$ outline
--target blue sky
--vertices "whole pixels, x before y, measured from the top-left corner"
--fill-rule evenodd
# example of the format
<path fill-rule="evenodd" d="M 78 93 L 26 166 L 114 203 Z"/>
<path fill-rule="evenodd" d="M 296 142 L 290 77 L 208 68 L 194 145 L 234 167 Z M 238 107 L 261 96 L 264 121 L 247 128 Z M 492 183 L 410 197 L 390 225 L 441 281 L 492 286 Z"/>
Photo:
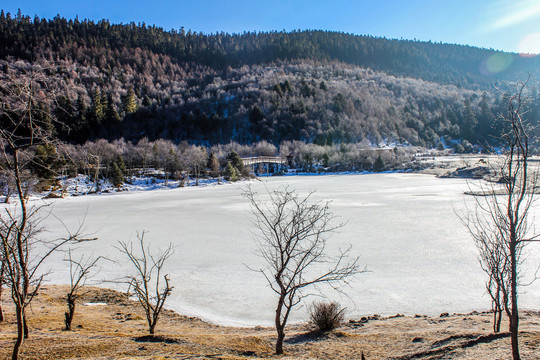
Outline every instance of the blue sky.
<path fill-rule="evenodd" d="M 259 31 L 309 29 L 317 29 L 341 31 L 355 34 L 462 44 L 515 52 L 540 53 L 540 0 L 334 0 L 330 1 L 314 0 L 275 0 L 271 1 L 219 0 L 178 1 L 150 0 L 141 1 L 89 0 L 36 0 L 14 1 L 0 0 L 0 8 L 15 14 L 19 8 L 26 15 L 51 18 L 59 14 L 64 17 L 97 20 L 106 18 L 114 23 L 143 22 L 169 29 L 182 27 L 200 32 L 209 33 L 219 32 L 240 33 L 244 31 Z"/>

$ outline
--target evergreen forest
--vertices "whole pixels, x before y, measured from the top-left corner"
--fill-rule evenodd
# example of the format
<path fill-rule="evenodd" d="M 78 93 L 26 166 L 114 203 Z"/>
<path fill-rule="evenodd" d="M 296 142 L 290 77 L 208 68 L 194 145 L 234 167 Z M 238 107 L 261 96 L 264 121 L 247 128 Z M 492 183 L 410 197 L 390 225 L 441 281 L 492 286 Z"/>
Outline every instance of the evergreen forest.
<path fill-rule="evenodd" d="M 280 143 L 295 141 L 322 146 L 339 146 L 343 144 L 397 145 L 448 148 L 461 152 L 498 145 L 498 136 L 505 126 L 497 115 L 504 111 L 502 93 L 508 85 L 532 75 L 527 116 L 535 122 L 540 117 L 539 91 L 534 85 L 534 76 L 540 72 L 540 58 L 458 45 L 381 38 L 326 31 L 258 32 L 205 34 L 181 29 L 169 31 L 142 23 L 112 24 L 108 20 L 94 21 L 57 17 L 49 20 L 1 11 L 0 16 L 0 81 L 41 70 L 61 93 L 46 109 L 60 121 L 53 123 L 58 137 L 72 145 L 101 140 L 131 142 L 164 140 L 206 147 L 234 142 L 245 146 L 264 141 L 279 147 Z"/>

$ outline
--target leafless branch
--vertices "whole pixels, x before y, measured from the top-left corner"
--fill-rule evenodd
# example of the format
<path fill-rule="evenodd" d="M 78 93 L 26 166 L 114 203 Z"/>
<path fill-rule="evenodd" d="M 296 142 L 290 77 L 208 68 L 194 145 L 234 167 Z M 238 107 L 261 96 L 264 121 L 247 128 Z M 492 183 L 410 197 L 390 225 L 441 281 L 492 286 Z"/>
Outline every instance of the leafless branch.
<path fill-rule="evenodd" d="M 490 277 L 486 283 L 486 288 L 492 299 L 494 315 L 494 332 L 500 331 L 501 314 L 504 309 L 509 317 L 513 360 L 520 359 L 518 343 L 518 287 L 520 283 L 520 267 L 523 262 L 523 250 L 526 245 L 537 240 L 540 234 L 536 234 L 528 221 L 530 210 L 535 200 L 535 191 L 538 187 L 539 170 L 530 163 L 530 145 L 533 127 L 522 117 L 527 100 L 524 91 L 530 78 L 526 81 L 517 83 L 514 88 L 504 92 L 500 90 L 506 102 L 506 110 L 501 116 L 506 128 L 502 135 L 502 139 L 505 145 L 505 153 L 492 163 L 492 174 L 496 174 L 496 179 L 480 184 L 480 192 L 469 192 L 475 195 L 475 209 L 467 209 L 466 215 L 460 217 L 472 236 L 479 253 L 479 260 L 482 268 Z"/>
<path fill-rule="evenodd" d="M 45 260 L 64 245 L 88 240 L 79 232 L 69 233 L 67 237 L 48 241 L 39 238 L 43 219 L 40 213 L 41 206 L 28 207 L 28 198 L 30 183 L 25 174 L 30 152 L 34 148 L 43 144 L 49 144 L 54 147 L 55 140 L 52 130 L 52 125 L 56 121 L 49 111 L 49 106 L 54 101 L 57 94 L 54 83 L 41 71 L 33 71 L 25 75 L 2 74 L 0 81 L 0 145 L 2 150 L 4 169 L 8 177 L 13 183 L 13 192 L 17 197 L 17 204 L 12 207 L 6 207 L 0 215 L 0 229 L 1 251 L 7 282 L 16 311 L 17 327 L 17 338 L 13 348 L 12 359 L 18 359 L 20 350 L 24 340 L 28 335 L 28 328 L 26 310 L 35 296 L 44 278 L 39 270 Z M 40 246 L 40 252 L 35 251 Z"/>
<path fill-rule="evenodd" d="M 328 202 L 312 201 L 313 192 L 302 198 L 293 190 L 285 186 L 272 192 L 267 189 L 268 201 L 262 201 L 249 185 L 243 195 L 250 201 L 253 215 L 252 223 L 257 231 L 255 235 L 258 240 L 259 255 L 265 260 L 267 267 L 259 270 L 264 276 L 270 287 L 278 296 L 275 320 L 277 334 L 276 353 L 281 355 L 287 321 L 292 310 L 304 298 L 309 295 L 303 292 L 304 288 L 328 285 L 336 289 L 346 284 L 348 279 L 364 271 L 358 268 L 358 258 L 350 257 L 350 247 L 334 258 L 326 254 L 327 241 L 330 235 L 345 225 L 336 222 L 336 218 L 330 210 Z M 313 275 L 311 269 L 324 268 L 318 275 Z"/>
<path fill-rule="evenodd" d="M 76 301 L 79 295 L 79 291 L 85 284 L 90 272 L 94 269 L 99 261 L 106 258 L 99 256 L 95 258 L 82 256 L 78 259 L 74 259 L 72 256 L 72 250 L 68 249 L 68 257 L 64 260 L 69 262 L 70 270 L 70 289 L 67 294 L 66 299 L 68 310 L 65 314 L 64 324 L 65 322 L 65 330 L 71 330 L 72 321 L 75 313 Z"/>
<path fill-rule="evenodd" d="M 171 243 L 164 251 L 155 255 L 151 253 L 149 246 L 147 247 L 144 241 L 145 231 L 141 233 L 137 233 L 138 245 L 134 248 L 133 242 L 119 242 L 118 250 L 128 258 L 130 264 L 135 268 L 135 271 L 127 276 L 125 281 L 133 290 L 145 312 L 150 334 L 154 334 L 159 317 L 167 298 L 170 294 L 173 288 L 170 284 L 169 275 L 162 275 L 166 260 L 175 252 Z"/>

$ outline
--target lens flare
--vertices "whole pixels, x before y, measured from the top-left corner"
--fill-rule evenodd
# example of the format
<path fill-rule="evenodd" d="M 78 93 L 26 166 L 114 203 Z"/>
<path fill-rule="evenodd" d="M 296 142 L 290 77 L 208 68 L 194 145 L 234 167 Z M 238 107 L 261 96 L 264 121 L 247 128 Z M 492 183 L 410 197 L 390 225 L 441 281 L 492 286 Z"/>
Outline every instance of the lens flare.
<path fill-rule="evenodd" d="M 485 61 L 483 63 L 481 67 L 481 72 L 486 75 L 498 73 L 505 70 L 512 64 L 513 60 L 513 55 L 506 53 L 498 53 L 491 56 Z"/>

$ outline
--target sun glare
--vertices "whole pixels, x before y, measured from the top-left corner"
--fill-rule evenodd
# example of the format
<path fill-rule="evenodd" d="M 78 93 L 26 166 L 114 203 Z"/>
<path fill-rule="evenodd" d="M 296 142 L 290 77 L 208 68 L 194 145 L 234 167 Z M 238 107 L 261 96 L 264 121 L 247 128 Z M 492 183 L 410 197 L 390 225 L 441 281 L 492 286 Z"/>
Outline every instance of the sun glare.
<path fill-rule="evenodd" d="M 526 36 L 519 42 L 518 49 L 520 53 L 526 55 L 530 55 L 534 54 L 536 55 L 540 54 L 540 33 L 533 33 Z"/>

